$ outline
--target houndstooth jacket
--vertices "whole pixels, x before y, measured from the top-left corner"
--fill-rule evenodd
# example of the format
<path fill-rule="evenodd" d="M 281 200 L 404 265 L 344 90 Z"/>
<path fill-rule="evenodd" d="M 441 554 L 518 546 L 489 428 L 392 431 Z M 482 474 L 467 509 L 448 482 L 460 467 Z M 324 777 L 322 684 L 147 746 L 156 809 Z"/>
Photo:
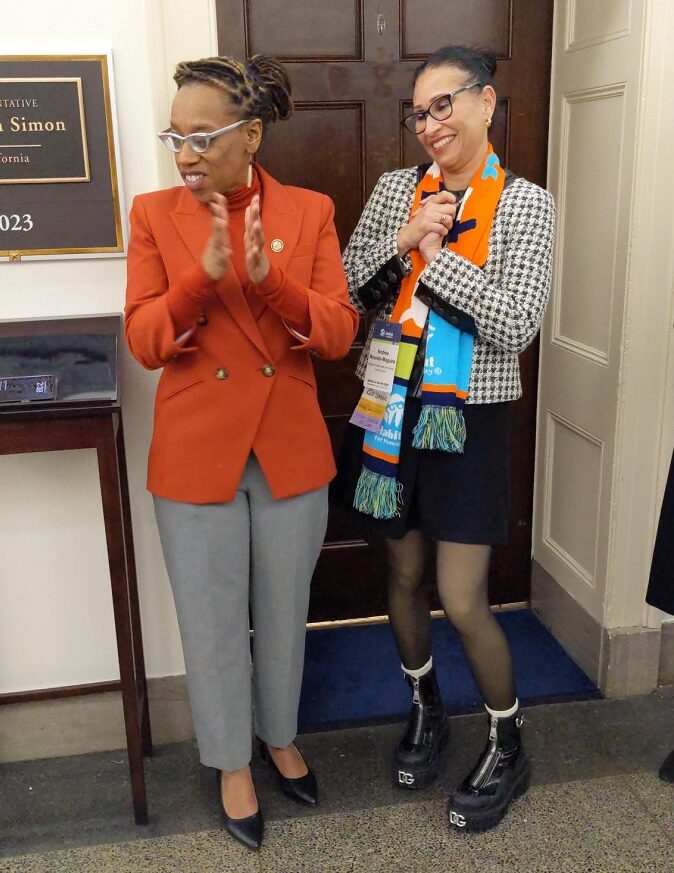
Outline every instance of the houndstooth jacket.
<path fill-rule="evenodd" d="M 519 177 L 514 177 L 505 188 L 497 207 L 490 235 L 488 260 L 482 269 L 445 247 L 421 274 L 417 295 L 427 302 L 440 303 L 433 307 L 453 323 L 476 334 L 468 403 L 489 403 L 516 399 L 522 394 L 518 356 L 535 338 L 545 311 L 550 287 L 555 214 L 553 198 L 547 191 Z M 363 294 L 364 287 L 378 276 L 378 288 L 390 294 L 389 299 L 377 307 L 376 318 L 390 319 L 402 275 L 412 270 L 409 258 L 397 259 L 397 233 L 408 221 L 417 182 L 417 167 L 385 173 L 379 180 L 343 255 L 352 304 L 362 313 L 372 308 L 373 294 Z M 372 329 L 356 370 L 358 377 L 363 378 L 372 335 Z M 385 266 L 396 262 L 400 265 L 398 277 Z M 381 298 L 381 293 L 374 291 L 374 299 Z"/>

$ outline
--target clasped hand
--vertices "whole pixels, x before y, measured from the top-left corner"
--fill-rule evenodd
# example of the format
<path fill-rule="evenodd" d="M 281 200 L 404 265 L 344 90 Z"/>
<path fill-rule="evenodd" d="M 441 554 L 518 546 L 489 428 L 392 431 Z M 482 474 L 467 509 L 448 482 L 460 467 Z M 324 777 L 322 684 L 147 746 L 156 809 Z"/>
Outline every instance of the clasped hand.
<path fill-rule="evenodd" d="M 218 281 L 228 269 L 231 261 L 232 251 L 226 198 L 220 194 L 214 194 L 209 206 L 212 215 L 210 235 L 202 256 L 201 263 L 204 270 L 214 281 Z M 269 271 L 269 261 L 264 248 L 265 241 L 260 214 L 259 196 L 256 195 L 247 209 L 245 215 L 244 250 L 247 270 L 251 283 L 260 283 L 265 279 Z"/>
<path fill-rule="evenodd" d="M 442 248 L 442 241 L 453 225 L 456 214 L 456 196 L 448 191 L 442 191 L 423 200 L 408 224 L 401 228 L 397 237 L 398 251 L 399 257 L 403 256 L 413 249 L 418 249 L 426 263 L 430 263 Z"/>

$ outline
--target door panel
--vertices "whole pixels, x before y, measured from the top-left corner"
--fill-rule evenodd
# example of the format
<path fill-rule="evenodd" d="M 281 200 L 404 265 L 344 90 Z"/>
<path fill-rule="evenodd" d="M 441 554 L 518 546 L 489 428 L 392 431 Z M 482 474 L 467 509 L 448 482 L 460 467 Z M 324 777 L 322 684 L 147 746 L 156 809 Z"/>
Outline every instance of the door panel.
<path fill-rule="evenodd" d="M 320 5 L 320 13 L 316 14 L 316 4 L 307 1 L 299 2 L 280 3 L 276 0 L 244 0 L 247 47 L 247 56 L 257 53 L 264 53 L 285 61 L 362 60 L 362 37 L 363 0 L 331 0 Z"/>
<path fill-rule="evenodd" d="M 489 46 L 500 58 L 508 58 L 510 54 L 512 0 L 401 0 L 401 59 L 420 61 L 434 51 L 448 44 Z"/>
<path fill-rule="evenodd" d="M 273 124 L 268 127 L 260 157 L 263 166 L 276 178 L 299 186 L 321 191 L 329 195 L 335 203 L 335 221 L 340 240 L 345 245 L 362 211 L 364 186 L 363 144 L 364 138 L 364 105 L 362 101 L 296 102 L 292 122 Z M 306 143 L 320 143 L 321 147 L 307 150 Z M 342 156 L 355 156 L 356 161 L 345 161 Z"/>
<path fill-rule="evenodd" d="M 413 136 L 399 124 L 411 104 L 412 74 L 419 62 L 442 44 L 457 43 L 491 46 L 499 57 L 496 85 L 499 98 L 489 136 L 504 165 L 540 185 L 545 184 L 553 0 L 373 0 L 334 0 L 319 7 L 309 0 L 281 4 L 272 0 L 216 0 L 220 53 L 242 57 L 264 52 L 287 62 L 296 110 L 291 120 L 268 127 L 260 154 L 261 163 L 280 181 L 323 191 L 333 198 L 336 208 L 336 224 L 342 246 L 346 244 L 372 188 L 382 172 L 428 160 Z M 362 524 L 347 511 L 331 508 L 326 543 L 314 576 L 310 614 L 312 621 L 376 615 L 385 612 L 386 560 L 383 542 L 366 537 Z M 513 405 L 511 518 L 509 544 L 495 550 L 490 573 L 491 602 L 504 603 L 527 600 L 529 588 L 536 399 L 537 353 L 536 344 L 520 357 L 525 396 Z M 353 372 L 366 332 L 363 324 L 347 360 L 336 363 L 316 362 L 319 396 L 335 452 L 360 391 Z"/>

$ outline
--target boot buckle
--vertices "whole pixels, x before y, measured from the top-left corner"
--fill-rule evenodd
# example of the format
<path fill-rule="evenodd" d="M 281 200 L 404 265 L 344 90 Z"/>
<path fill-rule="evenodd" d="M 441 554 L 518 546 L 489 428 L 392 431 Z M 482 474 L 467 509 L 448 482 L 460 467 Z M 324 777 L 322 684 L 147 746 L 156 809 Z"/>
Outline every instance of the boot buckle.
<path fill-rule="evenodd" d="M 403 785 L 413 785 L 415 782 L 415 777 L 413 773 L 402 770 L 398 770 L 398 782 Z"/>
<path fill-rule="evenodd" d="M 464 816 L 458 813 L 453 810 L 449 810 L 449 819 L 450 823 L 460 828 L 466 827 L 467 822 Z"/>

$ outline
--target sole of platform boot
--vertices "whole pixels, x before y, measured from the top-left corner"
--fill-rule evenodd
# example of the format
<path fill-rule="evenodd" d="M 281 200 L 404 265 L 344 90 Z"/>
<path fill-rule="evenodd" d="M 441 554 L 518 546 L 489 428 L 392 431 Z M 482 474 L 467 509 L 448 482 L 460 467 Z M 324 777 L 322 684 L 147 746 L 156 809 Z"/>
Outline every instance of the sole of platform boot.
<path fill-rule="evenodd" d="M 393 760 L 392 769 L 392 778 L 395 785 L 406 790 L 423 790 L 433 783 L 437 778 L 442 759 L 443 753 L 447 745 L 449 737 L 449 724 L 446 718 L 439 735 L 439 739 L 428 761 L 421 764 L 413 764 L 396 750 Z"/>
<path fill-rule="evenodd" d="M 509 788 L 496 803 L 482 809 L 462 801 L 462 796 L 457 792 L 453 793 L 448 800 L 448 818 L 450 829 L 466 832 L 484 832 L 497 826 L 505 816 L 511 803 L 526 793 L 530 785 L 530 767 L 524 752 L 518 760 L 518 767 Z"/>

